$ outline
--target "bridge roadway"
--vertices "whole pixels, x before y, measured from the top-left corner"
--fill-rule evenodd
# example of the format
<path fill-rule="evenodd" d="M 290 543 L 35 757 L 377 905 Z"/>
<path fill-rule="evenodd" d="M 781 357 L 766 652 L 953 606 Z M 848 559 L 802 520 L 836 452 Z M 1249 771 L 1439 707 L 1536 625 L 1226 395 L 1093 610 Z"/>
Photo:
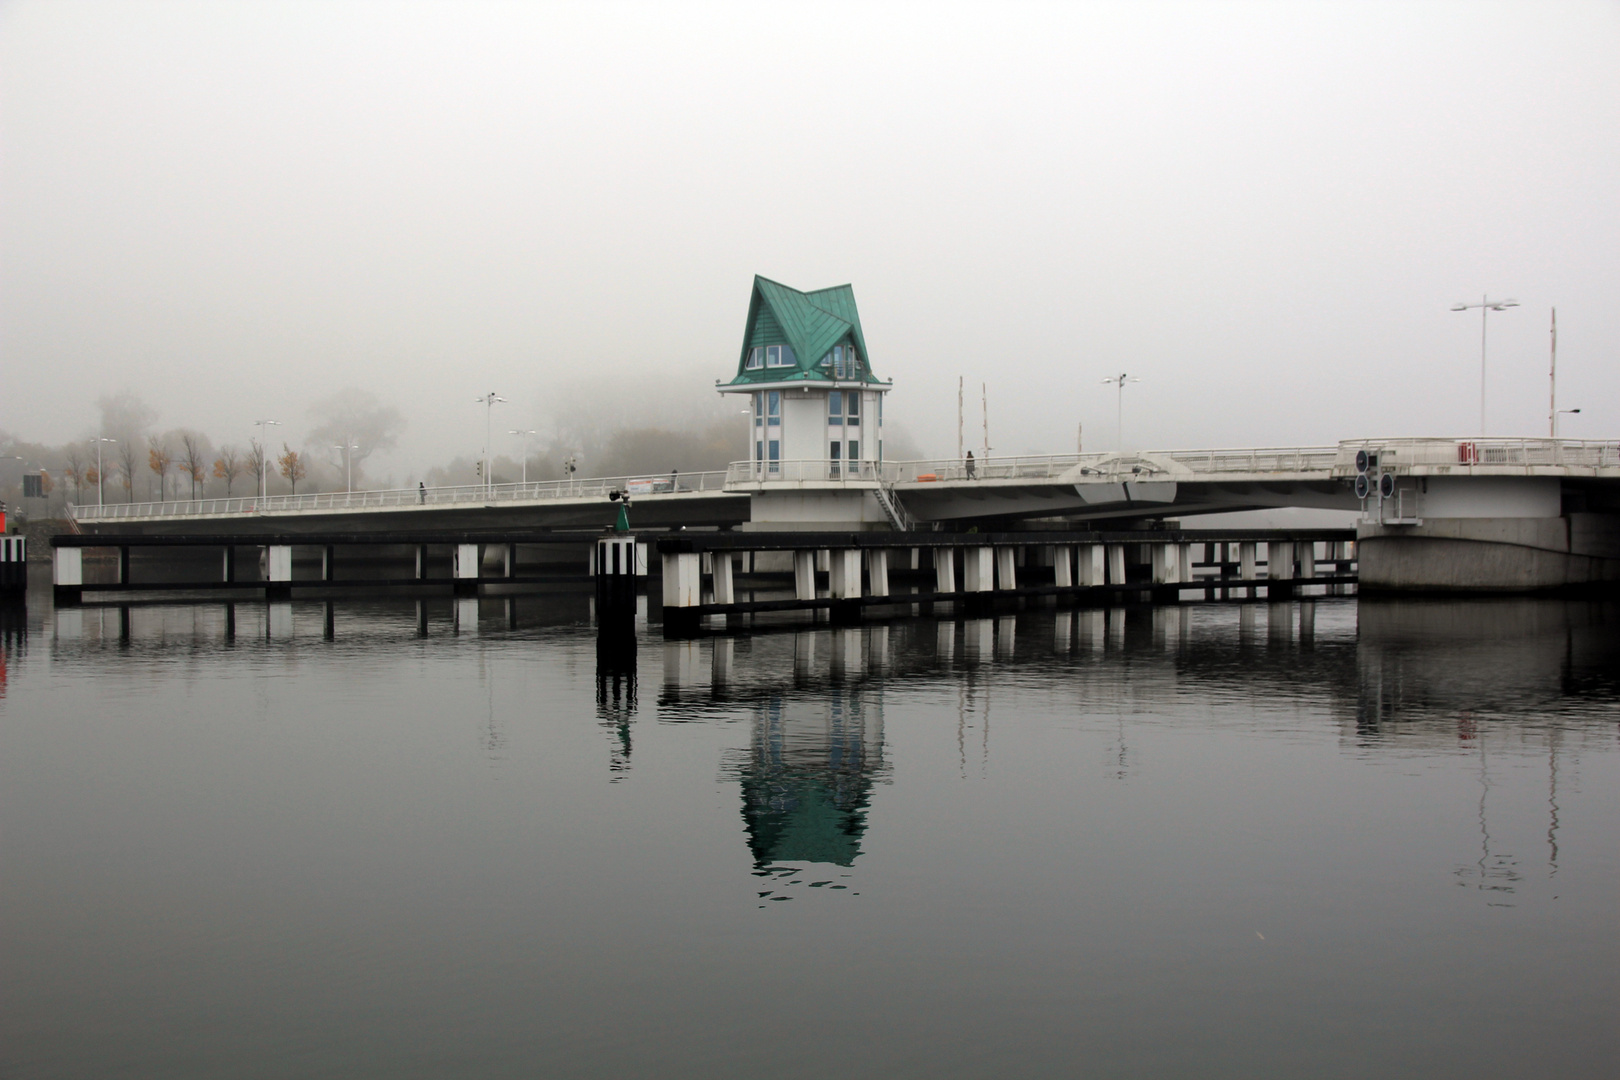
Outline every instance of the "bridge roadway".
<path fill-rule="evenodd" d="M 627 489 L 633 496 L 632 521 L 637 528 L 930 528 L 1047 518 L 1087 521 L 1146 519 L 1283 507 L 1369 511 L 1369 516 L 1399 524 L 1420 518 L 1416 507 L 1431 478 L 1478 481 L 1536 478 L 1578 493 L 1581 501 L 1607 507 L 1620 493 L 1620 443 L 1538 439 L 1388 439 L 1346 441 L 1336 446 L 1004 457 L 978 461 L 972 470 L 958 459 L 834 466 L 824 461 L 783 461 L 765 469 L 747 461 L 713 472 L 505 484 L 69 507 L 80 531 L 144 534 L 509 529 L 558 530 L 607 527 L 617 514 L 608 492 Z M 1375 495 L 1369 508 L 1354 492 L 1358 450 L 1373 454 L 1372 481 L 1389 472 L 1399 488 L 1388 509 Z"/>

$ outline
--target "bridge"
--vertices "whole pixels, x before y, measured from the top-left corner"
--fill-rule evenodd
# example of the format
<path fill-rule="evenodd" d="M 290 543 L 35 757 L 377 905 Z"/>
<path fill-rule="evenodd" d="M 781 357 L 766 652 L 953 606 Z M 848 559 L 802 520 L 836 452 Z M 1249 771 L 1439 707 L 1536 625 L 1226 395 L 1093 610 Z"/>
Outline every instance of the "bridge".
<path fill-rule="evenodd" d="M 1620 442 L 1546 439 L 1391 438 L 1348 440 L 1334 446 L 1156 451 L 890 462 L 809 460 L 745 461 L 720 471 L 505 484 L 69 507 L 76 528 L 85 533 L 231 535 L 444 530 L 564 531 L 610 527 L 616 512 L 610 492 L 630 493 L 637 530 L 690 528 L 773 532 L 926 531 L 1032 527 L 1125 527 L 1205 514 L 1289 507 L 1358 511 L 1361 585 L 1399 590 L 1524 590 L 1620 581 Z"/>

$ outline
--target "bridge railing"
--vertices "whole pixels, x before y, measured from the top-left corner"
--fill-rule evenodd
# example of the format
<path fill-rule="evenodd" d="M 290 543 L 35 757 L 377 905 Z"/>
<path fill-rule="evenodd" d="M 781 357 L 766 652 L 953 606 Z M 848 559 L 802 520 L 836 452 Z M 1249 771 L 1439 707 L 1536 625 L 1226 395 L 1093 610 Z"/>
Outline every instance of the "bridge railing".
<path fill-rule="evenodd" d="M 978 479 L 1049 479 L 1059 477 L 1080 466 L 1104 479 L 1115 474 L 1139 475 L 1156 467 L 1154 463 L 1167 460 L 1196 474 L 1252 474 L 1331 472 L 1339 450 L 1335 447 L 1286 447 L 1213 450 L 1153 450 L 1144 452 L 1018 456 L 975 459 L 971 475 L 965 460 L 945 459 L 884 463 L 883 479 L 890 483 Z"/>
<path fill-rule="evenodd" d="M 1620 468 L 1620 442 L 1611 441 L 1540 438 L 1391 438 L 1346 441 L 1340 445 L 1335 466 L 1335 474 L 1352 476 L 1356 473 L 1355 458 L 1360 449 L 1379 456 L 1379 468 L 1424 467 L 1463 471 L 1476 466 L 1489 470 L 1501 467 Z"/>
<path fill-rule="evenodd" d="M 633 495 L 660 494 L 723 490 L 727 473 L 720 471 L 575 479 L 570 481 L 541 481 L 490 485 L 466 485 L 357 491 L 152 502 L 106 504 L 99 506 L 68 506 L 68 514 L 77 521 L 97 521 L 222 516 L 296 512 L 362 510 L 368 508 L 422 506 L 487 505 L 569 498 L 604 498 L 612 490 L 628 491 Z"/>
<path fill-rule="evenodd" d="M 852 484 L 868 487 L 882 479 L 879 463 L 869 461 L 831 461 L 824 459 L 791 459 L 765 462 L 741 461 L 731 463 L 726 473 L 726 487 L 734 489 L 745 489 L 769 484 L 786 486 L 810 484 L 816 486 Z"/>

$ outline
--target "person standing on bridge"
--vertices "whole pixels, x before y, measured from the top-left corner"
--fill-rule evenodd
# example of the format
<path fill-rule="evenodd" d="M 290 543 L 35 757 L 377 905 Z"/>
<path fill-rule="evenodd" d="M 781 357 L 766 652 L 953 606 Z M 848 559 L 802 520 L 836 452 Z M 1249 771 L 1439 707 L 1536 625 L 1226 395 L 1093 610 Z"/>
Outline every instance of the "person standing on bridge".
<path fill-rule="evenodd" d="M 971 480 L 975 478 L 976 462 L 971 450 L 966 453 L 965 464 L 965 471 L 967 479 Z"/>
<path fill-rule="evenodd" d="M 425 505 L 425 482 L 419 480 L 419 504 Z"/>

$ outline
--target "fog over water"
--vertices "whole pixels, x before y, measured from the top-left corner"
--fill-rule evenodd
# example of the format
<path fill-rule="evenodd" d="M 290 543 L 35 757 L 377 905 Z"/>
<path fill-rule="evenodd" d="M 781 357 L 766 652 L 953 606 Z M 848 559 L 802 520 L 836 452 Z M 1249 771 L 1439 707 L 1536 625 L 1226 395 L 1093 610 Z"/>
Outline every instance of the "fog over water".
<path fill-rule="evenodd" d="M 1561 391 L 1565 436 L 1614 437 L 1620 393 L 1620 139 L 1620 9 L 1606 3 L 889 5 L 850 6 L 23 2 L 0 9 L 0 430 L 52 445 L 96 433 L 96 397 L 129 389 L 158 408 L 157 428 L 198 427 L 216 442 L 246 443 L 254 419 L 276 417 L 295 446 L 318 427 L 310 407 L 352 386 L 399 410 L 407 425 L 373 470 L 400 480 L 480 449 L 486 420 L 474 397 L 502 393 L 495 429 L 551 428 L 579 412 L 623 407 L 666 426 L 725 416 L 710 387 L 733 372 L 753 273 L 803 288 L 853 283 L 877 373 L 896 382 L 888 413 L 928 454 L 954 454 L 957 376 L 989 385 L 990 441 L 998 453 L 1072 451 L 1082 421 L 1089 450 L 1115 445 L 1115 396 L 1101 378 L 1128 370 L 1125 442 L 1139 447 L 1316 443 L 1369 434 L 1471 434 L 1478 427 L 1479 317 L 1450 305 L 1511 295 L 1522 307 L 1490 317 L 1490 434 L 1545 434 L 1549 308 L 1559 308 Z"/>

